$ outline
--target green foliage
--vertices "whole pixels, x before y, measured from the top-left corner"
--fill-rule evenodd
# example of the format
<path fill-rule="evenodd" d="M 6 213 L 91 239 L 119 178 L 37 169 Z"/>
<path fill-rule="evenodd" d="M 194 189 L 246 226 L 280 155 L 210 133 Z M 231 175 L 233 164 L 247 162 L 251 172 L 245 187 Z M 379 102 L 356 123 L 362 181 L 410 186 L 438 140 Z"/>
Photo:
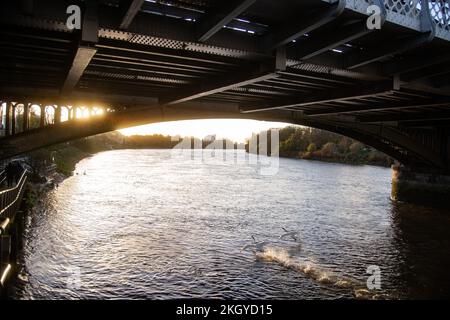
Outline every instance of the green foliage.
<path fill-rule="evenodd" d="M 356 154 L 355 155 L 360 153 L 363 152 L 364 148 L 364 145 L 358 142 L 354 142 L 349 146 L 349 150 L 352 154 Z"/>
<path fill-rule="evenodd" d="M 172 141 L 172 138 L 170 136 L 166 136 L 155 134 L 157 135 L 137 136 L 124 137 L 124 145 L 129 148 L 136 148 L 157 149 L 167 149 L 175 147 L 178 143 L 178 141 Z"/>
<path fill-rule="evenodd" d="M 77 163 L 81 160 L 89 155 L 89 154 L 73 146 L 67 145 L 67 146 L 59 148 L 53 152 L 54 161 L 57 167 L 57 171 L 67 176 L 71 176 L 75 168 Z"/>
<path fill-rule="evenodd" d="M 310 159 L 357 164 L 369 164 L 389 166 L 393 163 L 393 159 L 378 151 L 357 141 L 351 139 L 340 135 L 325 131 L 311 128 L 301 127 L 288 127 L 280 130 L 280 156 L 296 157 L 306 159 Z"/>
<path fill-rule="evenodd" d="M 282 142 L 280 145 L 280 151 L 282 152 L 284 151 L 297 152 L 305 150 L 306 146 L 305 141 L 303 137 L 304 132 L 293 129 L 295 130 L 291 131 L 290 135 L 283 134 L 279 137 Z M 282 140 L 282 137 L 287 137 L 285 141 Z"/>
<path fill-rule="evenodd" d="M 333 142 L 329 142 L 325 144 L 320 151 L 323 157 L 327 157 L 331 158 L 337 155 L 338 154 L 338 150 L 337 145 Z"/>
<path fill-rule="evenodd" d="M 38 199 L 38 196 L 36 190 L 29 184 L 28 184 L 25 190 L 23 200 L 23 204 L 25 208 L 32 208 L 36 203 Z"/>
<path fill-rule="evenodd" d="M 317 147 L 315 143 L 310 143 L 307 148 L 307 152 L 310 152 L 311 153 L 316 151 L 317 149 Z"/>

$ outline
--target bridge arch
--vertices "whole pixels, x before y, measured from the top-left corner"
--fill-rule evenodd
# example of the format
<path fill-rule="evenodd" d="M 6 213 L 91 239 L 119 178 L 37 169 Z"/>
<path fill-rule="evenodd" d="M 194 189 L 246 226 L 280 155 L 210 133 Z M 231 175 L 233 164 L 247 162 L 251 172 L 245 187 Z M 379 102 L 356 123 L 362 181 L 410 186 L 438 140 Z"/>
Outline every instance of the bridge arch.
<path fill-rule="evenodd" d="M 4 159 L 44 147 L 66 142 L 77 139 L 129 127 L 155 123 L 184 120 L 217 119 L 243 119 L 282 122 L 316 128 L 340 134 L 356 140 L 373 147 L 399 161 L 404 166 L 393 168 L 392 195 L 393 199 L 448 207 L 448 199 L 449 193 L 448 184 L 450 180 L 449 169 L 438 155 L 407 135 L 399 131 L 381 126 L 345 122 L 327 121 L 317 121 L 297 116 L 291 112 L 244 113 L 233 111 L 212 111 L 208 109 L 158 108 L 138 108 L 122 111 L 110 109 L 105 113 L 87 118 L 75 118 L 70 121 L 63 122 L 57 121 L 53 124 L 36 129 L 29 130 L 0 139 L 0 159 Z"/>
<path fill-rule="evenodd" d="M 45 123 L 45 125 L 50 125 L 55 124 L 55 117 L 56 109 L 54 105 L 48 105 L 44 107 Z"/>
<path fill-rule="evenodd" d="M 41 126 L 42 110 L 41 106 L 37 104 L 31 104 L 30 107 L 28 117 L 29 115 L 28 125 L 28 129 L 36 129 L 40 127 Z"/>
<path fill-rule="evenodd" d="M 60 110 L 60 121 L 63 122 L 69 121 L 71 117 L 71 107 L 67 106 L 59 106 Z"/>
<path fill-rule="evenodd" d="M 14 123 L 13 130 L 15 133 L 19 133 L 23 131 L 24 131 L 23 121 L 25 112 L 25 105 L 21 103 L 17 104 L 16 103 L 14 107 L 13 108 L 13 115 Z"/>
<path fill-rule="evenodd" d="M 221 111 L 213 112 L 209 110 L 185 110 L 178 108 L 138 108 L 127 111 L 112 112 L 101 108 L 80 107 L 76 108 L 45 106 L 46 126 L 34 129 L 1 139 L 3 146 L 0 150 L 0 158 L 6 158 L 40 148 L 89 136 L 134 126 L 163 122 L 185 120 L 218 119 L 244 119 L 283 122 L 290 124 L 301 125 L 329 131 L 343 135 L 373 147 L 406 165 L 419 164 L 434 166 L 444 166 L 439 157 L 426 148 L 411 140 L 405 135 L 392 129 L 383 127 L 343 123 L 332 121 L 315 121 L 295 116 L 290 112 L 283 112 L 247 113 Z M 59 117 L 65 114 L 66 121 L 55 121 L 55 111 L 59 109 Z"/>

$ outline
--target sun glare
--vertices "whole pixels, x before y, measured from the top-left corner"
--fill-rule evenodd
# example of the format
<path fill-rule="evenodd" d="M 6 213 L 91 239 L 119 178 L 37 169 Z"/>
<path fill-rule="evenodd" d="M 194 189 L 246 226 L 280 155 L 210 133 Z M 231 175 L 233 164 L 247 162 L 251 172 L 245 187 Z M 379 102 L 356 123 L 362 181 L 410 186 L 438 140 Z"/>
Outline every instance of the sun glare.
<path fill-rule="evenodd" d="M 200 138 L 203 138 L 209 135 L 216 135 L 217 138 L 227 138 L 236 142 L 244 142 L 247 138 L 251 137 L 252 133 L 257 133 L 261 131 L 276 128 L 282 128 L 287 126 L 289 124 L 276 122 L 269 122 L 248 120 L 218 119 L 216 120 L 197 120 L 181 121 L 161 123 L 147 125 L 120 130 L 121 133 L 128 136 L 135 135 L 147 135 L 158 134 L 184 137 L 189 136 Z"/>

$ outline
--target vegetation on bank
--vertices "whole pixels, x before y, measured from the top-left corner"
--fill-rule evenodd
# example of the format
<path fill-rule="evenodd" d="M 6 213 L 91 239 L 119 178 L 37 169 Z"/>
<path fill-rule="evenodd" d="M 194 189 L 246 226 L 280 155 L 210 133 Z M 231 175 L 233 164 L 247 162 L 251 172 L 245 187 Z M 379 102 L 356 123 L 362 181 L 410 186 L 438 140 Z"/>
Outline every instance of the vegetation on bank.
<path fill-rule="evenodd" d="M 157 135 L 141 136 L 135 136 L 127 137 L 117 132 L 111 132 L 77 140 L 41 149 L 33 152 L 29 154 L 31 167 L 36 168 L 40 168 L 47 167 L 51 165 L 56 165 L 56 171 L 66 176 L 72 175 L 78 162 L 85 158 L 97 153 L 110 150 L 125 149 L 138 149 L 142 148 L 153 149 L 167 149 L 172 148 L 179 142 L 174 142 L 170 136 Z"/>
<path fill-rule="evenodd" d="M 31 167 L 37 170 L 41 171 L 47 167 L 52 165 L 56 165 L 56 171 L 66 176 L 70 176 L 75 169 L 76 164 L 84 158 L 88 157 L 90 154 L 70 144 L 62 144 L 58 145 L 41 149 L 30 154 L 31 163 Z"/>
<path fill-rule="evenodd" d="M 385 154 L 374 149 L 359 142 L 344 136 L 321 130 L 312 128 L 292 126 L 284 128 L 280 130 L 280 156 L 303 159 L 353 164 L 366 164 L 384 166 L 389 166 L 393 164 L 394 160 Z"/>
<path fill-rule="evenodd" d="M 32 186 L 34 185 L 27 184 L 24 194 L 22 202 L 22 205 L 25 212 L 26 212 L 35 206 L 39 198 L 39 194 L 37 190 Z"/>
<path fill-rule="evenodd" d="M 293 126 L 280 129 L 280 156 L 293 158 L 315 160 L 353 164 L 367 164 L 385 166 L 389 166 L 393 163 L 393 159 L 370 147 L 349 138 L 326 131 L 304 127 Z M 169 136 L 158 135 L 136 136 L 125 136 L 116 131 L 91 137 L 85 138 L 35 151 L 30 154 L 30 166 L 38 168 L 56 166 L 56 171 L 67 176 L 72 175 L 78 162 L 85 158 L 102 151 L 124 149 L 172 149 L 180 142 Z M 198 139 L 191 145 L 201 145 L 205 148 L 211 141 L 207 139 L 203 141 Z"/>
<path fill-rule="evenodd" d="M 187 137 L 184 141 L 167 136 L 157 134 L 141 136 L 125 136 L 117 132 L 109 132 L 111 133 L 102 134 L 73 141 L 42 149 L 31 153 L 30 157 L 34 163 L 33 167 L 44 167 L 54 163 L 58 172 L 67 176 L 72 174 L 75 169 L 77 163 L 84 158 L 96 153 L 110 150 L 129 149 L 172 149 L 182 142 L 183 148 L 193 148 L 199 146 L 206 148 L 215 138 L 213 136 L 203 140 L 196 138 Z M 217 147 L 233 145 L 233 142 L 229 142 L 214 146 Z"/>

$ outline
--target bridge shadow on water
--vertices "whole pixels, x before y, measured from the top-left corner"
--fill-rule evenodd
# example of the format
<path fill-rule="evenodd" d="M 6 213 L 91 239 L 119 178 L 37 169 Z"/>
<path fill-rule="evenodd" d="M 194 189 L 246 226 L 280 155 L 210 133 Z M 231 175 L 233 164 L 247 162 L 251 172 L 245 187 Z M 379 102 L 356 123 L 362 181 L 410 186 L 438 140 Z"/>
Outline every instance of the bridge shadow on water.
<path fill-rule="evenodd" d="M 409 298 L 430 299 L 448 299 L 450 295 L 450 236 L 449 232 L 450 228 L 450 212 L 447 210 L 439 210 L 434 208 L 420 207 L 410 204 L 393 202 L 391 212 L 393 236 L 394 243 L 397 247 L 400 254 L 398 276 L 401 283 L 405 286 L 406 294 Z"/>

